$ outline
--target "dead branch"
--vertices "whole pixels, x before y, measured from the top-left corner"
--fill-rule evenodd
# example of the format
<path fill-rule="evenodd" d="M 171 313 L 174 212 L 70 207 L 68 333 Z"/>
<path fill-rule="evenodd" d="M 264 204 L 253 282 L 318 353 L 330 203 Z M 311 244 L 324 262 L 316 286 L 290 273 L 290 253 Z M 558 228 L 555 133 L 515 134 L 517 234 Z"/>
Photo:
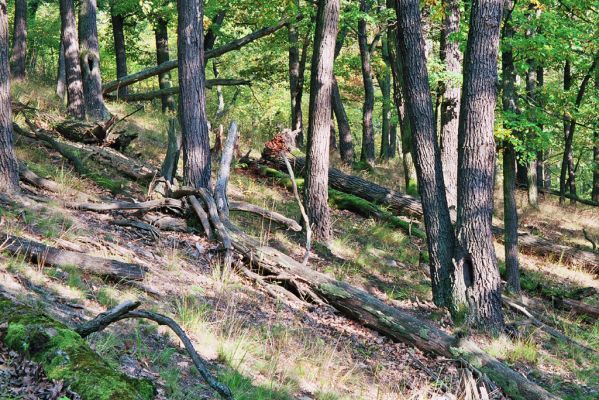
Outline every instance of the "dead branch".
<path fill-rule="evenodd" d="M 164 315 L 152 312 L 133 310 L 140 304 L 129 302 L 120 305 L 99 315 L 99 316 L 77 328 L 77 331 L 82 333 L 86 336 L 96 331 L 104 329 L 110 324 L 124 319 L 139 318 L 148 319 L 162 325 L 168 326 L 177 335 L 184 345 L 196 368 L 207 383 L 225 399 L 233 400 L 233 395 L 229 388 L 225 385 L 217 381 L 216 379 L 208 369 L 205 362 L 197 352 L 188 336 L 180 326 L 172 319 Z"/>
<path fill-rule="evenodd" d="M 227 195 L 227 188 L 230 175 L 230 171 L 234 148 L 238 135 L 238 130 L 237 123 L 233 121 L 230 125 L 225 145 L 223 149 L 218 175 L 215 186 L 215 191 L 214 198 L 219 215 L 228 217 L 229 213 L 229 207 Z"/>
<path fill-rule="evenodd" d="M 208 239 L 211 239 L 213 236 L 213 234 L 208 217 L 208 215 L 200 203 L 195 196 L 191 195 L 191 196 L 186 197 L 195 213 L 199 219 L 202 226 L 205 234 Z"/>
<path fill-rule="evenodd" d="M 112 223 L 119 226 L 126 226 L 131 227 L 148 232 L 152 240 L 157 240 L 160 236 L 160 231 L 153 226 L 147 223 L 135 220 L 129 219 L 113 219 Z"/>
<path fill-rule="evenodd" d="M 224 263 L 224 267 L 223 271 L 229 271 L 232 264 L 232 245 L 230 236 L 219 216 L 217 208 L 213 198 L 207 189 L 201 187 L 200 192 L 200 196 L 206 205 L 208 210 L 208 214 L 211 221 L 215 228 L 218 239 L 222 244 L 225 250 Z"/>
<path fill-rule="evenodd" d="M 237 201 L 229 201 L 229 209 L 233 211 L 240 211 L 244 212 L 253 213 L 261 216 L 272 221 L 286 226 L 287 228 L 297 232 L 301 231 L 302 229 L 298 222 L 281 214 L 271 210 L 265 209 L 256 205 L 245 202 Z"/>
<path fill-rule="evenodd" d="M 582 230 L 584 238 L 591 243 L 593 251 L 596 251 L 597 249 L 597 244 L 584 228 Z"/>
<path fill-rule="evenodd" d="M 301 213 L 303 218 L 306 231 L 306 235 L 305 252 L 302 262 L 303 265 L 307 265 L 310 253 L 311 247 L 311 240 L 312 232 L 308 216 L 303 205 L 303 203 L 298 191 L 297 184 L 294 173 L 293 169 L 284 151 L 281 154 L 286 166 L 289 175 L 292 183 L 293 192 L 299 207 Z"/>
<path fill-rule="evenodd" d="M 87 211 L 101 212 L 123 210 L 143 210 L 148 211 L 163 208 L 167 208 L 183 209 L 183 206 L 180 200 L 168 198 L 160 199 L 136 203 L 119 201 L 99 203 L 65 203 L 65 207 L 73 209 Z"/>

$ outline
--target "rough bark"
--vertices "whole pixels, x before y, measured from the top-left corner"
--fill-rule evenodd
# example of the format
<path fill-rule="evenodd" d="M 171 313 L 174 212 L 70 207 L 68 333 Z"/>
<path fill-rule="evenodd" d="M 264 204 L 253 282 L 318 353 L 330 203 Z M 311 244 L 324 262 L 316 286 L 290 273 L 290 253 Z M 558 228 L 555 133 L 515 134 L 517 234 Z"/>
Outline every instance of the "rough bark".
<path fill-rule="evenodd" d="M 440 139 L 441 155 L 448 206 L 457 208 L 458 134 L 458 129 L 461 89 L 456 77 L 461 75 L 462 56 L 459 47 L 459 41 L 457 37 L 460 29 L 460 3 L 456 0 L 443 0 L 444 18 L 441 33 L 440 51 L 441 59 L 445 65 L 445 71 L 450 74 L 450 78 L 441 83 L 441 117 Z"/>
<path fill-rule="evenodd" d="M 115 55 L 117 79 L 120 79 L 128 75 L 127 62 L 126 48 L 124 32 L 124 24 L 125 18 L 123 15 L 117 14 L 114 10 L 114 5 L 111 3 L 111 18 L 113 37 Z M 128 87 L 125 86 L 118 89 L 118 96 L 121 97 L 128 94 Z"/>
<path fill-rule="evenodd" d="M 25 78 L 26 72 L 27 40 L 27 0 L 15 0 L 14 24 L 12 53 L 10 58 L 11 70 L 11 78 L 14 80 L 20 80 Z"/>
<path fill-rule="evenodd" d="M 73 0 L 60 0 L 61 28 L 61 34 L 64 54 L 67 89 L 67 113 L 75 118 L 84 119 L 86 110 L 80 62 L 79 44 L 74 9 L 74 4 Z"/>
<path fill-rule="evenodd" d="M 8 42 L 9 38 L 8 27 L 7 5 L 5 0 L 0 1 L 0 192 L 9 194 L 19 191 L 19 184 L 18 165 L 13 145 L 12 109 L 11 105 L 10 86 L 8 55 Z"/>
<path fill-rule="evenodd" d="M 451 272 L 453 268 L 452 259 L 455 240 L 446 198 L 439 147 L 437 141 L 434 115 L 425 60 L 424 42 L 420 26 L 419 4 L 417 0 L 399 0 L 395 3 L 398 22 L 398 57 L 401 61 L 404 97 L 406 101 L 407 113 L 412 130 L 413 148 L 418 181 L 418 187 L 422 202 L 430 261 L 431 278 L 433 287 L 433 301 L 439 306 L 451 306 L 451 299 L 462 295 L 458 292 L 452 293 Z"/>
<path fill-rule="evenodd" d="M 173 118 L 168 121 L 168 125 L 167 136 L 168 134 L 167 151 L 161 169 L 161 176 L 165 178 L 169 183 L 173 184 L 177 171 L 178 163 L 182 144 L 181 142 L 181 138 L 177 131 L 177 120 Z"/>
<path fill-rule="evenodd" d="M 211 170 L 210 153 L 210 145 L 206 114 L 204 48 L 203 41 L 203 3 L 199 0 L 182 0 L 178 3 L 178 37 L 185 40 L 178 40 L 179 70 L 179 85 L 180 89 L 179 108 L 179 114 L 183 140 L 184 179 L 185 185 L 197 188 L 208 188 L 210 181 Z"/>
<path fill-rule="evenodd" d="M 372 77 L 372 71 L 370 59 L 371 55 L 368 40 L 367 23 L 365 19 L 361 18 L 358 23 L 358 40 L 361 62 L 361 66 L 364 90 L 364 96 L 362 122 L 363 122 L 362 131 L 362 139 L 360 160 L 371 166 L 375 164 L 374 131 L 372 119 L 374 104 L 374 87 Z M 365 14 L 369 12 L 371 5 L 371 0 L 360 0 L 360 11 Z"/>
<path fill-rule="evenodd" d="M 329 207 L 327 202 L 328 194 L 329 142 L 331 119 L 331 96 L 333 81 L 333 71 L 335 44 L 338 29 L 339 11 L 339 0 L 319 0 L 318 5 L 312 62 L 310 88 L 308 140 L 307 158 L 306 163 L 304 200 L 310 224 L 316 238 L 325 241 L 330 240 L 332 232 Z"/>
<path fill-rule="evenodd" d="M 341 159 L 347 166 L 353 164 L 354 154 L 353 138 L 352 135 L 348 117 L 343 104 L 337 80 L 333 76 L 332 99 L 332 105 L 339 132 L 339 151 Z"/>
<path fill-rule="evenodd" d="M 42 312 L 28 306 L 20 305 L 5 297 L 0 295 L 0 322 L 5 328 L 4 342 L 13 350 L 23 354 L 42 365 L 46 374 L 68 386 L 85 400 L 108 398 L 117 398 L 123 400 L 149 400 L 155 398 L 155 390 L 150 381 L 133 379 L 116 370 L 91 349 L 85 340 L 73 330 Z"/>
<path fill-rule="evenodd" d="M 156 18 L 155 29 L 156 52 L 157 66 L 169 61 L 169 50 L 168 27 L 168 21 L 162 17 Z M 173 94 L 168 93 L 160 94 L 162 109 L 163 112 L 176 110 L 175 100 L 174 99 Z M 172 87 L 171 80 L 171 76 L 169 71 L 166 71 L 158 75 L 160 90 L 167 90 Z"/>
<path fill-rule="evenodd" d="M 503 7 L 503 0 L 476 0 L 472 3 L 469 34 L 464 63 L 465 67 L 462 98 L 459 122 L 458 201 L 456 232 L 456 273 L 463 277 L 467 303 L 467 318 L 469 322 L 484 329 L 502 331 L 504 324 L 501 296 L 501 284 L 493 242 L 492 223 L 495 161 L 494 120 L 497 92 L 497 61 L 500 29 Z M 458 303 L 458 307 L 464 306 Z"/>
<path fill-rule="evenodd" d="M 381 72 L 377 74 L 377 78 L 382 94 L 382 135 L 380 152 L 379 156 L 381 160 L 386 161 L 391 158 L 391 139 L 390 135 L 391 131 L 391 78 L 389 52 L 389 45 L 387 35 L 384 35 L 382 41 L 382 58 L 385 64 Z"/>
<path fill-rule="evenodd" d="M 289 78 L 290 88 L 291 110 L 291 127 L 292 131 L 297 131 L 295 142 L 296 147 L 303 147 L 304 141 L 302 103 L 304 78 L 307 56 L 307 51 L 309 43 L 309 33 L 307 33 L 302 45 L 301 53 L 300 51 L 298 29 L 295 24 L 290 23 L 288 27 L 288 31 L 289 49 L 288 53 L 289 57 Z M 299 7 L 299 1 L 296 0 L 295 5 Z"/>
<path fill-rule="evenodd" d="M 518 220 L 517 207 L 515 195 L 517 155 L 513 143 L 506 141 L 503 147 L 503 187 L 504 209 L 504 240 L 505 260 L 508 290 L 516 293 L 520 292 L 520 277 L 518 251 Z M 506 41 L 502 51 L 502 103 L 504 111 L 514 114 L 519 112 L 516 96 L 515 85 L 516 74 L 514 62 L 513 50 L 509 42 L 513 38 L 514 32 L 511 19 L 512 5 L 508 3 L 511 7 L 505 10 L 503 37 Z M 519 132 L 513 132 L 511 136 L 520 137 Z M 505 128 L 510 129 L 509 124 L 505 124 Z"/>
<path fill-rule="evenodd" d="M 346 316 L 394 340 L 414 346 L 425 352 L 429 352 L 445 357 L 462 359 L 486 375 L 497 384 L 512 398 L 536 400 L 558 400 L 556 397 L 484 352 L 473 342 L 467 339 L 459 339 L 448 334 L 426 321 L 418 319 L 404 311 L 390 306 L 364 291 L 343 282 L 332 279 L 326 275 L 302 265 L 288 256 L 270 247 L 261 245 L 258 241 L 246 235 L 230 223 L 226 224 L 231 236 L 233 245 L 254 268 L 266 274 L 291 276 L 291 280 L 300 280 L 309 287 L 305 288 L 323 299 Z"/>
<path fill-rule="evenodd" d="M 111 117 L 104 104 L 100 66 L 100 57 L 97 27 L 97 7 L 96 0 L 82 0 L 79 9 L 79 34 L 80 56 L 84 96 L 86 113 L 87 117 L 93 120 L 105 120 Z"/>
<path fill-rule="evenodd" d="M 231 51 L 236 50 L 256 40 L 269 35 L 284 27 L 289 23 L 289 19 L 285 19 L 272 26 L 266 27 L 253 32 L 241 38 L 232 41 L 215 49 L 204 52 L 205 61 L 211 58 L 216 58 Z M 130 85 L 137 82 L 147 79 L 173 69 L 178 68 L 179 60 L 171 60 L 156 66 L 145 69 L 136 73 L 131 74 L 119 79 L 106 83 L 103 88 L 103 93 L 109 93 L 121 87 Z"/>
<path fill-rule="evenodd" d="M 48 246 L 38 242 L 6 234 L 0 234 L 0 241 L 4 243 L 3 250 L 13 255 L 18 255 L 23 257 L 32 262 L 42 265 L 63 268 L 75 267 L 84 272 L 102 276 L 115 280 L 143 280 L 145 274 L 146 268 L 141 265 L 126 263 L 120 261 L 100 258 L 81 253 L 63 250 Z"/>

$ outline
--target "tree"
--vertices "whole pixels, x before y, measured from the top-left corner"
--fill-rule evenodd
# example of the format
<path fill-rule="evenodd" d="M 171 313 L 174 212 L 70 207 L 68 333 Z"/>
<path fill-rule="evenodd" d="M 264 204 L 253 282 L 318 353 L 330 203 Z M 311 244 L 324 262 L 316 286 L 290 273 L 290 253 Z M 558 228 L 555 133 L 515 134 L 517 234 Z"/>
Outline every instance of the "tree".
<path fill-rule="evenodd" d="M 511 136 L 503 142 L 503 185 L 504 207 L 504 238 L 505 260 L 508 290 L 517 294 L 520 290 L 520 276 L 518 254 L 518 218 L 515 194 L 516 180 L 516 171 L 517 155 L 513 141 L 518 139 L 519 132 L 511 130 Z M 517 105 L 516 90 L 515 86 L 516 76 L 514 61 L 513 48 L 510 42 L 514 35 L 514 29 L 512 23 L 512 9 L 513 5 L 508 3 L 505 12 L 502 40 L 504 40 L 502 52 L 502 98 L 504 117 L 509 121 L 509 115 L 514 116 L 520 112 Z M 510 129 L 509 122 L 504 127 Z"/>
<path fill-rule="evenodd" d="M 497 91 L 497 61 L 500 27 L 504 0 L 474 0 L 471 7 L 470 26 L 464 62 L 464 71 L 461 108 L 459 120 L 458 199 L 455 258 L 456 262 L 455 275 L 462 277 L 468 306 L 467 313 L 468 319 L 473 325 L 493 330 L 501 331 L 504 325 L 501 296 L 501 282 L 493 243 L 492 224 L 495 159 L 494 122 Z M 462 304 L 453 305 L 459 308 Z"/>
<path fill-rule="evenodd" d="M 203 25 L 203 2 L 199 0 L 179 0 L 177 4 L 178 16 L 178 75 L 180 91 L 179 104 L 179 113 L 183 142 L 184 180 L 186 185 L 197 188 L 208 188 L 210 181 L 211 169 L 209 136 L 206 113 L 204 48 Z"/>
<path fill-rule="evenodd" d="M 353 164 L 354 152 L 353 139 L 348 117 L 342 100 L 338 83 L 336 77 L 333 75 L 332 100 L 332 105 L 339 132 L 339 151 L 341 159 L 347 166 Z M 343 28 L 339 32 L 337 36 L 335 48 L 335 60 L 336 60 L 343 46 L 346 37 L 347 29 Z"/>
<path fill-rule="evenodd" d="M 394 150 L 392 146 L 391 129 L 392 120 L 391 115 L 391 79 L 388 36 L 386 34 L 382 40 L 381 49 L 384 65 L 376 75 L 382 94 L 383 99 L 382 103 L 382 135 L 380 153 L 379 157 L 384 161 L 386 161 L 390 159 Z"/>
<path fill-rule="evenodd" d="M 362 74 L 364 89 L 362 144 L 360 160 L 373 167 L 375 161 L 374 134 L 373 122 L 372 120 L 374 104 L 374 87 L 372 79 L 372 71 L 370 59 L 371 55 L 368 42 L 367 23 L 364 15 L 358 20 L 358 41 L 360 53 Z M 360 0 L 360 10 L 363 14 L 367 14 L 371 8 L 370 0 Z"/>
<path fill-rule="evenodd" d="M 102 85 L 97 26 L 97 9 L 96 0 L 82 0 L 79 11 L 79 37 L 82 77 L 85 102 L 86 115 L 93 120 L 103 120 L 108 119 L 110 115 L 104 104 L 102 89 Z"/>
<path fill-rule="evenodd" d="M 310 83 L 309 119 L 308 134 L 308 144 L 306 164 L 304 196 L 306 208 L 310 223 L 316 238 L 328 242 L 332 234 L 328 196 L 329 141 L 331 121 L 331 94 L 333 82 L 333 69 L 336 37 L 338 28 L 339 12 L 339 0 L 318 0 L 318 9 L 317 13 Z"/>
<path fill-rule="evenodd" d="M 595 129 L 593 136 L 594 145 L 593 146 L 593 170 L 592 193 L 592 200 L 599 203 L 599 129 Z M 599 69 L 596 69 L 595 74 L 595 90 L 599 92 Z"/>
<path fill-rule="evenodd" d="M 73 0 L 60 0 L 61 28 L 61 34 L 63 47 L 66 76 L 67 92 L 67 112 L 73 117 L 80 119 L 85 118 L 85 105 L 81 69 L 79 61 L 79 44 L 76 25 Z"/>
<path fill-rule="evenodd" d="M 111 2 L 110 9 L 114 46 L 116 66 L 117 78 L 120 78 L 128 74 L 127 63 L 126 44 L 125 46 L 124 25 L 125 19 L 124 15 L 116 10 L 115 2 Z M 118 89 L 118 93 L 119 97 L 128 95 L 128 88 L 125 86 Z"/>
<path fill-rule="evenodd" d="M 444 19 L 441 32 L 440 51 L 440 58 L 444 63 L 447 77 L 441 85 L 441 126 L 440 133 L 441 155 L 448 206 L 453 208 L 457 207 L 457 194 L 458 126 L 461 90 L 457 77 L 461 75 L 461 66 L 462 58 L 457 37 L 460 29 L 460 15 L 459 2 L 455 0 L 443 0 Z"/>
<path fill-rule="evenodd" d="M 160 16 L 156 18 L 154 30 L 155 32 L 157 66 L 169 60 L 168 22 L 164 17 Z M 174 97 L 168 94 L 161 96 L 162 112 L 170 111 L 174 111 L 176 108 Z M 159 74 L 159 89 L 166 89 L 171 87 L 171 79 L 170 72 L 168 71 Z"/>
<path fill-rule="evenodd" d="M 297 132 L 295 138 L 295 145 L 301 148 L 304 144 L 303 119 L 302 106 L 303 88 L 308 47 L 310 40 L 310 36 L 307 32 L 303 42 L 300 53 L 298 28 L 296 24 L 290 23 L 288 29 L 289 48 L 288 52 L 289 62 L 289 77 L 291 105 L 291 129 Z M 295 8 L 299 10 L 299 0 L 295 0 Z"/>
<path fill-rule="evenodd" d="M 11 77 L 16 80 L 25 79 L 26 71 L 25 65 L 27 52 L 27 0 L 15 0 L 14 26 L 13 43 L 12 53 L 10 61 L 11 65 Z"/>
<path fill-rule="evenodd" d="M 420 25 L 419 0 L 397 0 L 395 6 L 398 24 L 397 40 L 398 46 L 398 58 L 401 62 L 402 87 L 412 134 L 414 156 L 418 181 L 418 187 L 422 203 L 430 262 L 430 267 L 434 301 L 436 305 L 450 307 L 456 300 L 451 292 L 451 278 L 453 250 L 455 240 L 445 193 L 439 146 L 437 140 L 434 115 L 426 65 L 424 42 Z"/>
<path fill-rule="evenodd" d="M 9 194 L 19 191 L 19 183 L 18 166 L 16 157 L 13 147 L 12 114 L 11 107 L 10 85 L 8 55 L 8 45 L 9 39 L 8 26 L 7 5 L 6 0 L 0 0 L 0 192 Z"/>

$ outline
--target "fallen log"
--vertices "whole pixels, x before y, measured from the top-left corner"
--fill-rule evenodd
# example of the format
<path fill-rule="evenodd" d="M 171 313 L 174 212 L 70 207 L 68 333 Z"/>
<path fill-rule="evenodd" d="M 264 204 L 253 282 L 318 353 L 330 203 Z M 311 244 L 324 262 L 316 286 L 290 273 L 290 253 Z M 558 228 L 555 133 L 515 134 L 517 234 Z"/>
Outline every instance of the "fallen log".
<path fill-rule="evenodd" d="M 215 49 L 205 51 L 204 56 L 205 60 L 218 57 L 228 52 L 236 50 L 256 40 L 269 35 L 287 26 L 292 19 L 286 18 L 274 25 L 257 30 L 241 38 L 232 41 Z M 128 75 L 107 83 L 103 87 L 103 93 L 106 94 L 114 91 L 118 89 L 149 78 L 169 71 L 178 67 L 178 60 L 174 59 L 163 63 L 157 66 L 145 69 L 136 73 Z M 298 19 L 302 16 L 298 16 L 293 19 Z"/>
<path fill-rule="evenodd" d="M 84 400 L 110 399 L 133 400 L 149 400 L 155 398 L 155 388 L 148 379 L 139 380 L 127 376 L 112 367 L 88 346 L 86 341 L 73 330 L 40 311 L 14 302 L 0 295 L 0 339 L 12 349 L 41 364 L 47 376 L 57 381 L 62 380 Z"/>
<path fill-rule="evenodd" d="M 362 178 L 346 174 L 338 169 L 329 168 L 329 186 L 345 193 L 352 194 L 377 204 L 387 206 L 393 213 L 422 218 L 423 213 L 420 201 L 415 198 L 368 181 Z M 599 273 L 599 254 L 569 246 L 556 244 L 542 238 L 523 232 L 519 232 L 519 246 L 521 251 L 543 257 L 551 256 L 557 261 L 580 266 L 590 273 Z M 301 174 L 305 165 L 305 160 L 297 157 L 293 162 L 296 173 Z M 281 159 L 268 159 L 276 168 L 282 171 L 286 170 L 284 163 Z M 494 225 L 493 230 L 494 235 L 498 241 L 503 242 L 503 229 Z"/>
<path fill-rule="evenodd" d="M 555 297 L 551 300 L 555 307 L 566 310 L 578 315 L 590 317 L 593 320 L 599 320 L 599 307 L 588 304 L 581 301 L 559 297 Z"/>
<path fill-rule="evenodd" d="M 147 211 L 162 208 L 171 208 L 182 209 L 183 207 L 181 200 L 167 198 L 152 200 L 138 203 L 118 201 L 99 203 L 65 203 L 64 205 L 68 208 L 79 210 L 99 212 L 129 210 L 145 210 Z"/>
<path fill-rule="evenodd" d="M 252 213 L 262 216 L 262 217 L 285 226 L 289 229 L 299 233 L 302 229 L 298 222 L 274 211 L 268 210 L 258 206 L 249 203 L 238 201 L 229 201 L 229 210 L 234 211 L 238 211 Z"/>
<path fill-rule="evenodd" d="M 60 268 L 70 268 L 74 267 L 84 272 L 109 278 L 116 281 L 125 280 L 143 280 L 147 270 L 144 266 L 108 259 L 91 256 L 87 254 L 59 249 L 31 240 L 7 234 L 0 233 L 0 249 L 12 255 L 24 257 L 29 261 L 37 264 L 41 266 L 45 265 Z"/>
<path fill-rule="evenodd" d="M 179 94 L 179 87 L 177 86 L 140 93 L 130 93 L 126 95 L 120 95 L 108 94 L 104 96 L 110 100 L 119 100 L 127 102 L 132 102 L 149 101 L 164 96 L 171 96 Z M 206 88 L 211 88 L 217 86 L 231 86 L 250 85 L 252 81 L 244 79 L 208 79 L 206 82 Z"/>
<path fill-rule="evenodd" d="M 304 266 L 290 257 L 273 248 L 261 245 L 257 240 L 248 236 L 228 221 L 226 225 L 231 237 L 233 247 L 243 255 L 245 261 L 263 274 L 280 275 L 285 274 L 294 277 L 308 285 L 313 292 L 346 316 L 395 340 L 412 345 L 423 351 L 450 358 L 461 358 L 468 364 L 485 374 L 513 399 L 544 400 L 558 398 L 520 374 L 486 353 L 470 340 L 457 338 L 446 333 L 427 321 L 420 320 L 407 312 L 390 306 L 364 291 Z"/>

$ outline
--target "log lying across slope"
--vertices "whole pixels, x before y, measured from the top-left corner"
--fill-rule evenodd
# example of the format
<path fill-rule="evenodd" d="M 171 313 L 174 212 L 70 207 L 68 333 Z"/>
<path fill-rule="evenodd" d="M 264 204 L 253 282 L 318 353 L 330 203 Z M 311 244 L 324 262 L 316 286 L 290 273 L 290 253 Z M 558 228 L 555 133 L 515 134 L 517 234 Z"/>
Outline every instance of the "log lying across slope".
<path fill-rule="evenodd" d="M 79 269 L 84 272 L 107 277 L 113 280 L 143 280 L 145 274 L 146 268 L 139 265 L 108 259 L 91 256 L 87 254 L 59 249 L 42 244 L 42 243 L 11 235 L 0 233 L 0 249 L 13 255 L 25 257 L 29 261 L 42 265 L 46 265 L 63 268 L 74 267 Z"/>
<path fill-rule="evenodd" d="M 445 357 L 463 359 L 486 375 L 499 386 L 513 399 L 542 400 L 558 398 L 483 351 L 472 341 L 459 339 L 446 333 L 430 323 L 416 318 L 407 312 L 390 306 L 364 291 L 345 283 L 331 278 L 324 274 L 306 267 L 288 256 L 273 248 L 261 245 L 257 240 L 246 235 L 231 223 L 225 221 L 234 248 L 243 255 L 246 261 L 266 275 L 279 275 L 290 276 L 308 285 L 311 290 L 346 316 L 395 340 L 410 344 L 424 351 Z"/>
<path fill-rule="evenodd" d="M 357 196 L 378 204 L 385 205 L 395 213 L 422 218 L 423 213 L 420 201 L 413 197 L 390 189 L 356 176 L 352 176 L 334 168 L 329 168 L 329 185 L 334 189 Z M 599 254 L 570 246 L 556 244 L 545 239 L 526 233 L 520 232 L 519 237 L 519 247 L 524 252 L 543 257 L 549 256 L 564 263 L 579 265 L 592 273 L 599 273 Z M 306 161 L 302 158 L 294 158 L 293 163 L 295 172 L 300 175 L 304 167 Z M 286 171 L 286 167 L 281 159 L 268 160 L 282 171 Z M 503 241 L 503 229 L 495 226 L 493 230 L 495 236 L 498 240 Z"/>

